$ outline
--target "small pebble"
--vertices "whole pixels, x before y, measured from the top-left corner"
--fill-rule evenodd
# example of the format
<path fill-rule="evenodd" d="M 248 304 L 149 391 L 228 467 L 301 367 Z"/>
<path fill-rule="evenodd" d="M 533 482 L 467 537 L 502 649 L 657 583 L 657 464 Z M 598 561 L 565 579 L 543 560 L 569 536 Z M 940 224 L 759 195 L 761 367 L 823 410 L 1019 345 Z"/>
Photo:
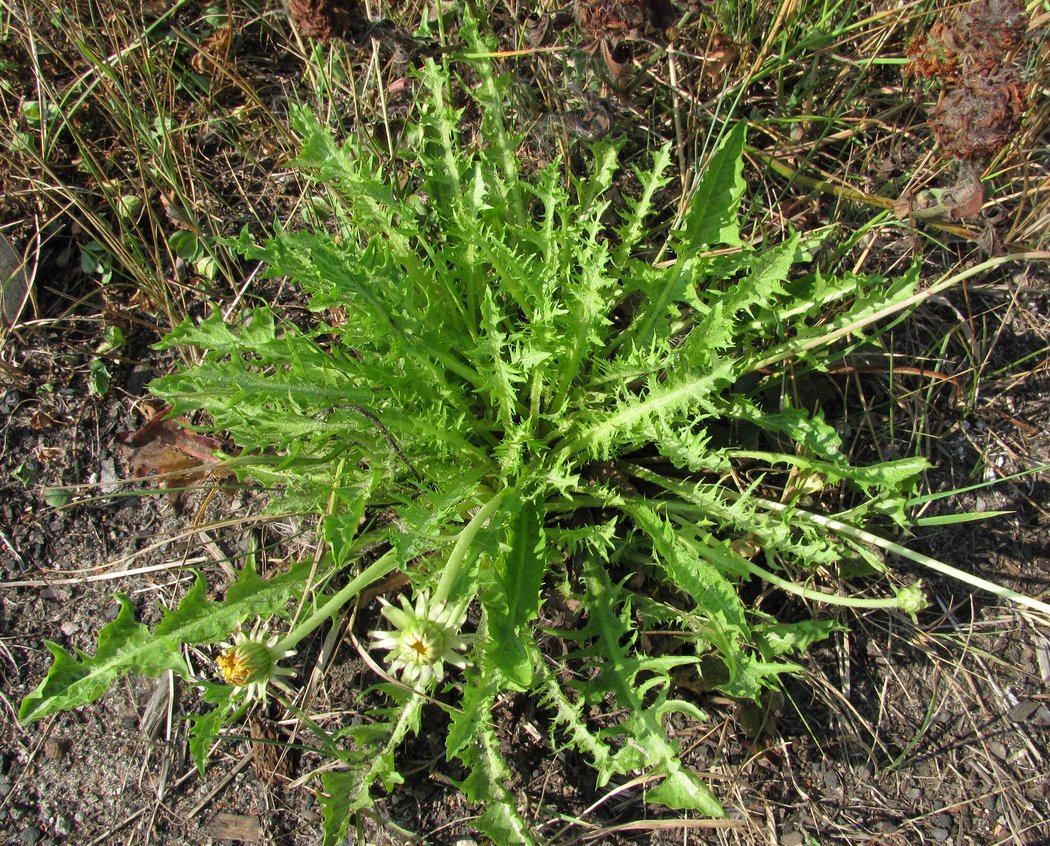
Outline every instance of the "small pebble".
<path fill-rule="evenodd" d="M 1023 700 L 1008 711 L 1008 716 L 1011 721 L 1018 722 L 1023 722 L 1029 719 L 1040 708 L 1039 703 L 1031 700 Z"/>
<path fill-rule="evenodd" d="M 943 843 L 946 842 L 950 834 L 949 830 L 945 828 L 935 827 L 930 830 L 930 834 L 935 842 Z"/>
<path fill-rule="evenodd" d="M 1009 753 L 1005 745 L 998 741 L 989 741 L 987 745 L 990 752 L 999 759 L 1005 761 L 1008 757 Z"/>
<path fill-rule="evenodd" d="M 805 839 L 803 833 L 796 831 L 792 831 L 782 836 L 781 841 L 781 846 L 802 846 Z"/>
<path fill-rule="evenodd" d="M 73 822 L 68 816 L 62 815 L 58 815 L 55 822 L 55 833 L 62 836 L 69 836 L 73 831 Z"/>
<path fill-rule="evenodd" d="M 72 742 L 66 738 L 48 738 L 44 744 L 43 750 L 45 758 L 57 761 L 63 759 L 72 750 Z"/>
<path fill-rule="evenodd" d="M 110 457 L 100 462 L 100 470 L 99 474 L 101 483 L 101 492 L 105 495 L 111 494 L 120 489 L 119 477 L 116 471 L 114 457 Z"/>
<path fill-rule="evenodd" d="M 19 841 L 27 846 L 32 846 L 40 841 L 41 835 L 39 830 L 34 827 L 30 827 L 23 830 L 19 835 Z"/>
<path fill-rule="evenodd" d="M 837 789 L 840 785 L 840 778 L 834 770 L 828 770 L 825 774 L 823 780 L 825 787 L 831 790 Z"/>

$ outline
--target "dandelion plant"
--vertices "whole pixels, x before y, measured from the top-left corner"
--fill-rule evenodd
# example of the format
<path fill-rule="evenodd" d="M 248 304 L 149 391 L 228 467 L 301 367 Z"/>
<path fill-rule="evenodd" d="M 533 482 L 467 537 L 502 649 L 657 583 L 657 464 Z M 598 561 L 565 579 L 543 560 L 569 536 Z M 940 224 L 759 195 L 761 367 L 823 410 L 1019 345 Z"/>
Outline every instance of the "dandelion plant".
<path fill-rule="evenodd" d="M 877 575 L 884 566 L 868 545 L 805 515 L 834 500 L 849 510 L 820 516 L 856 528 L 903 519 L 903 505 L 924 462 L 916 458 L 854 467 L 821 412 L 793 406 L 778 388 L 788 362 L 797 374 L 817 371 L 848 344 L 864 343 L 863 327 L 915 293 L 916 277 L 833 276 L 812 266 L 808 242 L 799 235 L 754 247 L 741 234 L 745 124 L 729 125 L 673 222 L 666 210 L 672 151 L 658 146 L 632 174 L 633 194 L 622 196 L 622 142 L 591 147 L 584 169 L 557 158 L 525 174 L 503 80 L 495 74 L 472 20 L 461 31 L 472 51 L 470 96 L 482 115 L 480 138 L 463 138 L 448 55 L 427 60 L 417 77 L 417 112 L 394 157 L 375 153 L 365 132 L 341 140 L 304 108 L 293 115 L 303 145 L 296 165 L 314 187 L 310 225 L 282 228 L 261 240 L 246 230 L 236 242 L 244 255 L 302 287 L 314 318 L 292 325 L 267 304 L 178 326 L 160 346 L 195 349 L 198 363 L 152 384 L 180 415 L 201 410 L 241 448 L 232 465 L 287 507 L 321 514 L 325 555 L 265 581 L 249 566 L 220 602 L 209 598 L 204 577 L 152 631 L 134 620 L 129 605 L 100 634 L 97 653 L 74 656 L 53 643 L 54 669 L 21 706 L 24 721 L 93 701 L 120 673 L 173 671 L 202 685 L 211 709 L 194 719 L 194 752 L 201 764 L 216 733 L 260 696 L 284 697 L 302 640 L 395 570 L 408 577 L 405 596 L 384 598 L 380 628 L 361 640 L 402 684 L 385 686 L 389 707 L 323 745 L 337 760 L 320 779 L 326 845 L 337 842 L 353 815 L 400 781 L 396 747 L 419 727 L 424 707 L 448 707 L 447 755 L 468 771 L 461 790 L 483 809 L 477 827 L 497 843 L 534 842 L 511 792 L 491 713 L 497 696 L 511 690 L 532 697 L 549 717 L 553 745 L 576 748 L 593 765 L 597 786 L 642 776 L 648 802 L 719 817 L 723 809 L 704 777 L 686 766 L 664 720 L 671 713 L 702 721 L 698 700 L 673 682 L 684 671 L 707 674 L 705 686 L 734 698 L 754 699 L 798 666 L 791 658 L 838 627 L 831 619 L 777 620 L 777 604 L 752 602 L 763 582 L 810 600 L 919 609 L 921 592 L 889 583 L 868 596 L 839 594 L 835 575 L 844 563 Z M 223 643 L 218 674 L 187 663 L 182 645 Z M 578 602 L 578 617 L 556 629 L 546 603 L 557 596 Z M 657 653 L 642 634 L 655 626 L 673 636 Z M 620 721 L 592 722 L 592 708 L 611 704 Z"/>

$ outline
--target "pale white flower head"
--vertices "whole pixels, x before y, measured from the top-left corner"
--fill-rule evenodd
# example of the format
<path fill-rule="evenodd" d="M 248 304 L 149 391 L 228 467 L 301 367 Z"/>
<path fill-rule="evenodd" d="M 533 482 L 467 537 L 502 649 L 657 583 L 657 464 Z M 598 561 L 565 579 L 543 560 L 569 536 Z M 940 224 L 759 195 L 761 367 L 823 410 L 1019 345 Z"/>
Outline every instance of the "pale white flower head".
<path fill-rule="evenodd" d="M 265 702 L 267 686 L 270 682 L 290 696 L 292 692 L 283 679 L 295 675 L 295 670 L 279 666 L 278 662 L 295 654 L 294 650 L 276 650 L 280 638 L 276 635 L 267 637 L 256 628 L 251 633 L 237 632 L 232 644 L 222 644 L 223 652 L 215 659 L 219 672 L 225 682 L 234 686 L 237 694 L 244 690 L 247 698 Z"/>
<path fill-rule="evenodd" d="M 466 604 L 450 605 L 444 602 L 431 602 L 427 591 L 421 591 L 417 596 L 414 608 L 404 594 L 399 598 L 400 608 L 381 598 L 382 614 L 394 627 L 391 631 L 374 631 L 370 633 L 373 648 L 389 651 L 385 659 L 392 673 L 397 674 L 405 684 L 423 690 L 444 679 L 444 664 L 449 664 L 463 670 L 467 662 L 462 654 L 470 645 L 473 638 L 460 632 L 466 611 Z"/>

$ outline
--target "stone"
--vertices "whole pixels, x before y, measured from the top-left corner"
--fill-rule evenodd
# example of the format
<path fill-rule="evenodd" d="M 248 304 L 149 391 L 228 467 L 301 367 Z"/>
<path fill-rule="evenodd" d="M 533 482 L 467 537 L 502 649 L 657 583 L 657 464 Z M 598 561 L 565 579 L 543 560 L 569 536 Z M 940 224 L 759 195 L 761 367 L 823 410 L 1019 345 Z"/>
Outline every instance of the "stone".
<path fill-rule="evenodd" d="M 1023 700 L 1008 711 L 1008 718 L 1014 722 L 1026 722 L 1039 708 L 1039 703 L 1032 700 Z"/>

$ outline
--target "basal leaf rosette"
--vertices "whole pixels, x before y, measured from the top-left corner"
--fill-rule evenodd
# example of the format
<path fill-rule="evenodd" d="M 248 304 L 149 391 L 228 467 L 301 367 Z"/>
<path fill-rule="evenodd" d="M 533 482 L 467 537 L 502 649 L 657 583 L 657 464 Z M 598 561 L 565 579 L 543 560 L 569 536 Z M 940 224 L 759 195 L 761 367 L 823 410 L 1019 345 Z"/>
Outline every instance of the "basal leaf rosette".
<path fill-rule="evenodd" d="M 417 596 L 415 605 L 404 595 L 400 597 L 400 607 L 381 599 L 383 607 L 381 613 L 393 626 L 392 631 L 371 631 L 372 644 L 374 648 L 388 651 L 385 660 L 392 673 L 397 674 L 404 683 L 418 689 L 425 689 L 443 680 L 446 663 L 461 669 L 467 665 L 463 653 L 469 646 L 473 638 L 460 632 L 467 608 L 462 602 L 454 605 L 432 599 L 427 591 L 421 591 Z"/>

